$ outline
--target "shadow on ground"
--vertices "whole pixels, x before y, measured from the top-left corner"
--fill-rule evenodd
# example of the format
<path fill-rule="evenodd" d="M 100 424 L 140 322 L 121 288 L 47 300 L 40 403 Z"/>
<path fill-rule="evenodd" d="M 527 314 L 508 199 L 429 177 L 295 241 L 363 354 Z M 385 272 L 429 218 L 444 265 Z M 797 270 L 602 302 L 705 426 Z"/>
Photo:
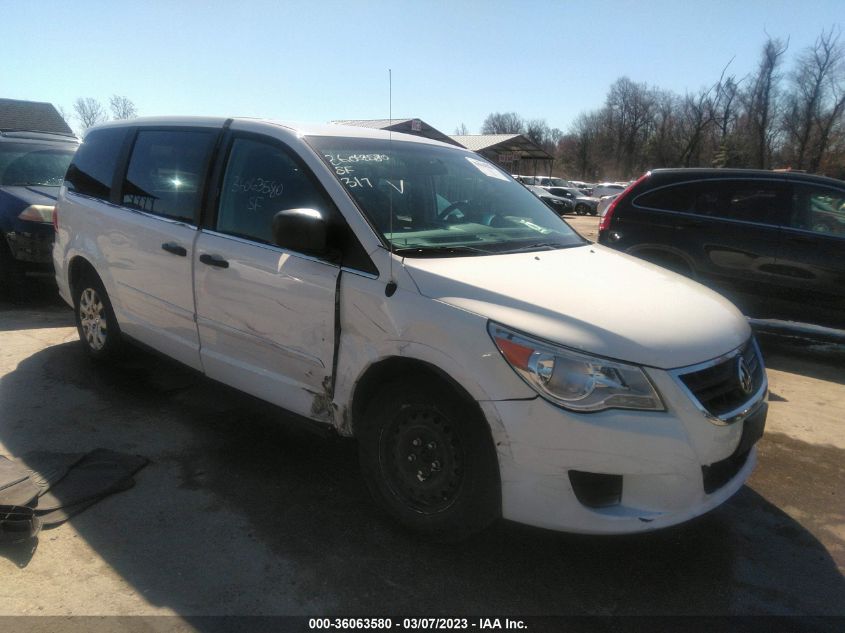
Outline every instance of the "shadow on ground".
<path fill-rule="evenodd" d="M 842 452 L 769 436 L 763 439 L 760 464 L 752 482 L 721 508 L 685 526 L 640 536 L 596 537 L 567 535 L 501 522 L 471 541 L 456 545 L 428 544 L 394 526 L 372 507 L 358 471 L 354 442 L 321 438 L 291 426 L 280 411 L 207 380 L 164 359 L 138 351 L 113 370 L 91 366 L 75 342 L 50 347 L 26 359 L 0 382 L 0 440 L 17 456 L 34 449 L 76 451 L 102 447 L 142 454 L 153 462 L 138 474 L 136 488 L 103 501 L 72 520 L 73 527 L 126 582 L 153 604 L 168 607 L 183 615 L 240 614 L 521 614 L 843 614 L 845 582 L 828 550 L 843 543 L 825 532 L 825 514 L 844 486 Z M 780 508 L 794 507 L 789 513 L 811 518 L 798 522 Z M 50 555 L 44 546 L 34 556 Z"/>
<path fill-rule="evenodd" d="M 38 279 L 29 280 L 23 290 L 16 290 L 13 294 L 4 289 L 0 288 L 0 312 L 4 313 L 4 318 L 0 323 L 0 332 L 5 331 L 69 326 L 73 325 L 73 312 L 69 307 L 59 296 L 56 284 L 50 280 Z"/>
<path fill-rule="evenodd" d="M 810 377 L 840 384 L 845 384 L 845 345 L 836 343 L 820 342 L 796 336 L 759 333 L 757 336 L 766 366 L 769 368 Z"/>

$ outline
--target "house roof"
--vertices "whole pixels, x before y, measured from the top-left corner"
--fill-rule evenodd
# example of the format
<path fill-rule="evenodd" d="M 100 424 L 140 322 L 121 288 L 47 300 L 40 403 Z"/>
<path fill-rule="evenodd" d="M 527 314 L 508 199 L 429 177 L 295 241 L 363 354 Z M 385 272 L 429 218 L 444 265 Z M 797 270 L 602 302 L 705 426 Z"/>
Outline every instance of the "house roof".
<path fill-rule="evenodd" d="M 413 120 L 409 118 L 402 119 L 398 118 L 393 119 L 382 119 L 360 120 L 335 120 L 331 123 L 342 125 L 349 125 L 358 127 L 362 127 L 374 129 L 386 129 L 390 127 L 394 127 L 408 123 Z"/>
<path fill-rule="evenodd" d="M 488 135 L 458 135 L 450 137 L 455 141 L 468 149 L 478 152 L 518 152 L 521 158 L 551 160 L 555 158 L 523 134 L 490 134 Z"/>
<path fill-rule="evenodd" d="M 55 133 L 70 135 L 74 133 L 53 105 L 47 103 L 0 98 L 0 131 L 29 131 Z"/>
<path fill-rule="evenodd" d="M 396 118 L 392 119 L 352 120 L 340 120 L 332 121 L 333 124 L 346 125 L 351 126 L 394 131 L 424 137 L 454 145 L 460 145 L 455 140 L 427 123 L 418 118 Z"/>

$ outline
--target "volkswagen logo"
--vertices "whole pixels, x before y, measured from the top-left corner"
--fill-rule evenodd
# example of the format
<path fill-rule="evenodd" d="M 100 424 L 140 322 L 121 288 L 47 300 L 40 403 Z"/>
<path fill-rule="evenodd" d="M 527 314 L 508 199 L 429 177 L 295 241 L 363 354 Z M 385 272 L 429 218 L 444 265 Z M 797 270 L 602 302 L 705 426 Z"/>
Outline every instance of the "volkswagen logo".
<path fill-rule="evenodd" d="M 737 362 L 737 375 L 740 388 L 745 395 L 750 395 L 753 388 L 753 378 L 746 362 L 743 356 L 739 356 Z"/>

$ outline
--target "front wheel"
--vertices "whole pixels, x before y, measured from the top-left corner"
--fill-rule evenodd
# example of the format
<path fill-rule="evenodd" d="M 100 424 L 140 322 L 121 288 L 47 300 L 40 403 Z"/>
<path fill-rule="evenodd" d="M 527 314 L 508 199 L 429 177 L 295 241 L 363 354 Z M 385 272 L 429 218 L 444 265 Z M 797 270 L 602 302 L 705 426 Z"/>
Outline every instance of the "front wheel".
<path fill-rule="evenodd" d="M 82 278 L 75 288 L 74 296 L 75 312 L 78 334 L 87 354 L 92 358 L 98 360 L 110 360 L 117 356 L 121 346 L 121 333 L 110 301 L 101 280 L 94 273 L 89 273 Z"/>
<path fill-rule="evenodd" d="M 367 407 L 359 434 L 359 456 L 365 481 L 376 502 L 391 516 L 406 527 L 442 540 L 459 540 L 483 529 L 500 515 L 501 498 L 497 457 L 486 424 L 473 409 L 448 387 L 432 381 L 401 382 L 386 384 Z"/>
<path fill-rule="evenodd" d="M 587 206 L 582 204 L 580 204 L 576 206 L 575 211 L 577 215 L 581 215 L 582 216 L 587 214 L 589 210 Z"/>

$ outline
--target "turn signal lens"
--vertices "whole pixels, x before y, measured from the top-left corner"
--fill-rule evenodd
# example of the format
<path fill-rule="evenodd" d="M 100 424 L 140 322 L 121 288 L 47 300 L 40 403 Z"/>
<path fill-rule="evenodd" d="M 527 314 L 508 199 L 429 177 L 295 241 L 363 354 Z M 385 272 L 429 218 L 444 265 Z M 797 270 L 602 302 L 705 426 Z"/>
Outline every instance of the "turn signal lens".
<path fill-rule="evenodd" d="M 18 215 L 18 219 L 43 223 L 53 223 L 53 217 L 54 207 L 46 205 L 41 205 L 35 204 L 29 206 Z"/>

